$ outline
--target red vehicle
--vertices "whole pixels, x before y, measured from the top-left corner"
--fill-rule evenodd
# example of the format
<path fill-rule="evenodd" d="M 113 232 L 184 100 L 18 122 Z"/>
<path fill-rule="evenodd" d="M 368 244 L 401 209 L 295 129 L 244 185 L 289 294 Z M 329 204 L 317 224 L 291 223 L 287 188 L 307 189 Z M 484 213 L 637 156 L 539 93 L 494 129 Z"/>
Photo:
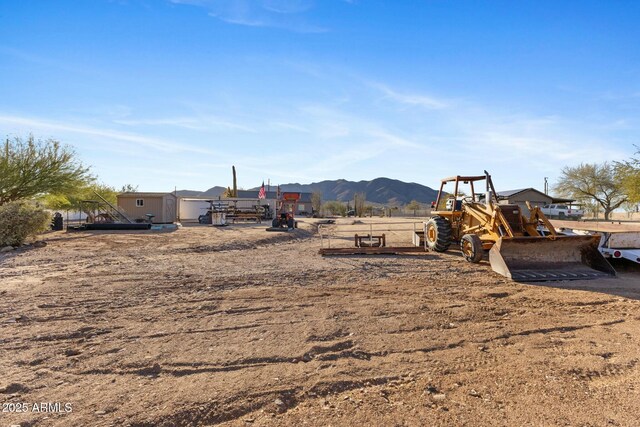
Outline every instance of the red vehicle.
<path fill-rule="evenodd" d="M 300 200 L 301 194 L 296 192 L 283 192 L 278 201 L 279 204 L 276 217 L 272 220 L 272 228 L 281 228 L 294 229 L 296 225 L 294 218 L 294 213 L 297 207 L 298 201 Z"/>

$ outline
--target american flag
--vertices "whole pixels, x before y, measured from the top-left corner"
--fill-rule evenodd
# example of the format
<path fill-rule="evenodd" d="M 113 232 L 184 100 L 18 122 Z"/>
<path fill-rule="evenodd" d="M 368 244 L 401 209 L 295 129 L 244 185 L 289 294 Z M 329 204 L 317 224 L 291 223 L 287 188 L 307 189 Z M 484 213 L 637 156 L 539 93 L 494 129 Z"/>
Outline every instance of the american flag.
<path fill-rule="evenodd" d="M 259 199 L 265 199 L 266 197 L 266 193 L 265 189 L 264 182 L 263 182 L 260 190 L 258 196 Z"/>

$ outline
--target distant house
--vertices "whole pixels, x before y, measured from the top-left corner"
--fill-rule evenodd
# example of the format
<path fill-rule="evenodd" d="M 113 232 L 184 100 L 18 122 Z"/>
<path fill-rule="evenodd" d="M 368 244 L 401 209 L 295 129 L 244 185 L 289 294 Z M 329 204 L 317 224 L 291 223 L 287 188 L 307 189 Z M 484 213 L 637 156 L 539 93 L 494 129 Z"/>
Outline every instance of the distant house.
<path fill-rule="evenodd" d="M 177 217 L 176 207 L 177 205 L 177 197 L 172 193 L 138 192 L 126 192 L 117 195 L 117 204 L 119 209 L 124 212 L 127 217 L 133 220 L 145 220 L 152 215 L 152 223 L 171 223 L 176 221 Z"/>
<path fill-rule="evenodd" d="M 527 200 L 532 206 L 544 207 L 542 206 L 553 203 L 570 203 L 575 201 L 571 199 L 553 197 L 533 188 L 525 188 L 523 189 L 518 189 L 514 190 L 502 191 L 496 193 L 501 202 L 507 204 L 515 204 L 520 206 L 523 210 L 523 212 L 528 212 L 526 205 Z"/>
<path fill-rule="evenodd" d="M 526 209 L 526 201 L 529 201 L 532 206 L 537 206 L 541 207 L 552 202 L 553 198 L 550 196 L 540 191 L 533 188 L 527 188 L 523 189 L 519 189 L 497 192 L 497 195 L 501 202 L 507 204 L 517 204 Z"/>

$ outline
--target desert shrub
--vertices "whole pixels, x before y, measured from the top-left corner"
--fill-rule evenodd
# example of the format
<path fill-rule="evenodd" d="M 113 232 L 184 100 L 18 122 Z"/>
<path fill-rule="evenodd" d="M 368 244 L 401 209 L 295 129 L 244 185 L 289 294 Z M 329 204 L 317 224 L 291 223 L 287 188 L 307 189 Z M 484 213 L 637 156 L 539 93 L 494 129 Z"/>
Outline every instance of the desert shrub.
<path fill-rule="evenodd" d="M 5 204 L 0 207 L 0 247 L 21 245 L 28 238 L 36 235 L 47 230 L 50 226 L 51 222 L 51 215 L 41 207 L 33 202 L 22 200 Z"/>
<path fill-rule="evenodd" d="M 323 204 L 323 208 L 324 212 L 333 215 L 339 215 L 344 217 L 347 213 L 347 209 L 346 205 L 340 202 L 336 201 L 329 201 Z"/>

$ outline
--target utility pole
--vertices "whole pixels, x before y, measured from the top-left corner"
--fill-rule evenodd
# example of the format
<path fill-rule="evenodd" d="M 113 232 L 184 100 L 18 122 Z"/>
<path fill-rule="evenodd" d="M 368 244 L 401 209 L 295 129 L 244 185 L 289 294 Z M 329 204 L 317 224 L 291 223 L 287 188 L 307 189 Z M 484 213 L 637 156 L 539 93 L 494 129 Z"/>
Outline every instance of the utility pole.
<path fill-rule="evenodd" d="M 544 193 L 548 195 L 548 177 L 544 177 Z"/>

